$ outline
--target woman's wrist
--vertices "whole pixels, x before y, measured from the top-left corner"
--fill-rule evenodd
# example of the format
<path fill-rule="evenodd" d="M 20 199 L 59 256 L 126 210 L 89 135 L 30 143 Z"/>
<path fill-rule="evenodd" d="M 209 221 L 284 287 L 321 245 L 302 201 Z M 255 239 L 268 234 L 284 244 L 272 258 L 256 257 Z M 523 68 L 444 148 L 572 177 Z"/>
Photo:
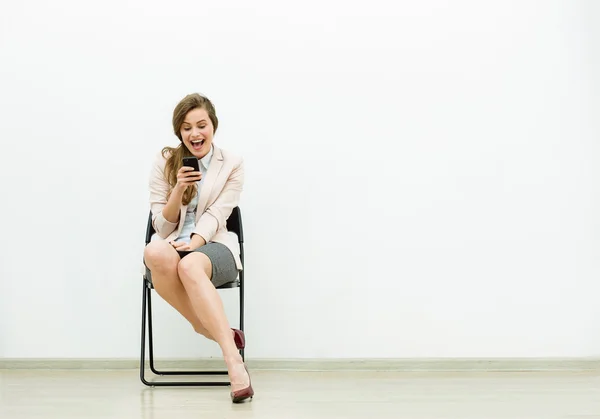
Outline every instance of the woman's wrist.
<path fill-rule="evenodd" d="M 182 202 L 184 194 L 186 190 L 187 186 L 177 185 L 173 188 L 172 194 L 179 204 Z"/>

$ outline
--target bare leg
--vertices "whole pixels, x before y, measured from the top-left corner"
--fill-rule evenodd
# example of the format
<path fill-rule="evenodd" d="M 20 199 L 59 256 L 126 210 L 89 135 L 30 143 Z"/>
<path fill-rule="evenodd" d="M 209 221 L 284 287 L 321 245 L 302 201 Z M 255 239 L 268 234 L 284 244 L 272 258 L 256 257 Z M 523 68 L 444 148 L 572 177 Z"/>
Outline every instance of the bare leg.
<path fill-rule="evenodd" d="M 180 258 L 176 250 L 171 245 L 164 241 L 155 241 L 148 244 L 144 252 L 144 259 L 148 267 L 152 273 L 152 281 L 155 289 L 161 297 L 187 319 L 197 333 L 201 334 L 211 340 L 215 340 L 202 324 L 195 312 L 192 306 L 188 295 L 179 278 L 177 268 Z"/>
<path fill-rule="evenodd" d="M 228 370 L 231 382 L 231 390 L 236 391 L 245 388 L 249 385 L 249 378 L 244 367 L 243 361 L 236 347 L 220 296 L 210 280 L 212 273 L 212 265 L 210 260 L 206 255 L 196 252 L 188 255 L 179 262 L 178 267 L 179 277 L 189 297 L 194 311 L 204 326 L 215 339 L 221 348 Z"/>

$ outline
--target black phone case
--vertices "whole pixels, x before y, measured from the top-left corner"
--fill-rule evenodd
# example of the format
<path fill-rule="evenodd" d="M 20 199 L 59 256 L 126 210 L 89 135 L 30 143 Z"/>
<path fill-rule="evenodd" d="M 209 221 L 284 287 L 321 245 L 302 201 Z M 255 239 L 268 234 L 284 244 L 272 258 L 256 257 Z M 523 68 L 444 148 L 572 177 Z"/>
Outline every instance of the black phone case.
<path fill-rule="evenodd" d="M 184 157 L 183 160 L 183 166 L 193 167 L 195 171 L 200 171 L 199 167 L 198 160 L 196 157 Z"/>

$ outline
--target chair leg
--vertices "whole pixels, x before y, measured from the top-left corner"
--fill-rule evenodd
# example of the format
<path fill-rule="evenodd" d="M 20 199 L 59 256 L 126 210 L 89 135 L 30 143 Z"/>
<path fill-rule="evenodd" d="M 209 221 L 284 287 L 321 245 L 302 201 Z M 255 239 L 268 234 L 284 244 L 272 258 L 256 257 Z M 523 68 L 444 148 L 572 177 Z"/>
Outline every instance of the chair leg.
<path fill-rule="evenodd" d="M 141 340 L 141 345 L 140 368 L 140 379 L 144 385 L 151 386 L 152 384 L 145 379 L 145 353 L 146 331 L 146 286 L 145 281 L 142 281 L 143 286 L 142 299 L 142 317 Z"/>
<path fill-rule="evenodd" d="M 152 314 L 151 297 L 151 289 L 148 287 L 146 287 L 147 302 L 148 312 L 147 310 L 148 322 L 148 335 L 149 341 L 148 339 L 149 357 L 149 365 L 150 369 L 154 374 L 159 375 L 163 375 L 155 369 L 154 364 L 154 359 L 153 336 Z"/>
<path fill-rule="evenodd" d="M 146 385 L 154 387 L 155 386 L 229 386 L 231 382 L 225 381 L 217 381 L 213 382 L 209 381 L 195 382 L 170 382 L 148 381 L 144 379 L 144 369 L 146 321 L 146 315 L 148 320 L 149 360 L 150 369 L 154 374 L 162 376 L 171 375 L 227 375 L 228 371 L 159 371 L 154 366 L 153 330 L 152 325 L 151 294 L 151 289 L 147 287 L 144 280 L 144 290 L 142 306 L 142 349 L 140 367 L 140 377 L 142 382 Z"/>
<path fill-rule="evenodd" d="M 240 320 L 239 322 L 240 326 L 240 330 L 244 331 L 244 279 L 243 281 L 244 270 L 239 272 L 240 277 L 239 298 L 239 306 Z M 240 352 L 243 361 L 245 362 L 245 349 L 241 349 Z"/>

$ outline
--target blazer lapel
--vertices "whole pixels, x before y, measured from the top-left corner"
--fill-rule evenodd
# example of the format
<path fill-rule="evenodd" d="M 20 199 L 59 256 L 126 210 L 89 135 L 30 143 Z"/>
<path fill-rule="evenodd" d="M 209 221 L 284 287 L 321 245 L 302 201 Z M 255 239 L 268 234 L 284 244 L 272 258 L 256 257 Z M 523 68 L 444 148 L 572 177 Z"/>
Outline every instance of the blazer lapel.
<path fill-rule="evenodd" d="M 214 151 L 206 176 L 201 182 L 199 199 L 198 200 L 196 216 L 196 222 L 206 209 L 210 194 L 223 165 L 223 156 L 221 151 L 218 147 L 214 146 Z"/>

